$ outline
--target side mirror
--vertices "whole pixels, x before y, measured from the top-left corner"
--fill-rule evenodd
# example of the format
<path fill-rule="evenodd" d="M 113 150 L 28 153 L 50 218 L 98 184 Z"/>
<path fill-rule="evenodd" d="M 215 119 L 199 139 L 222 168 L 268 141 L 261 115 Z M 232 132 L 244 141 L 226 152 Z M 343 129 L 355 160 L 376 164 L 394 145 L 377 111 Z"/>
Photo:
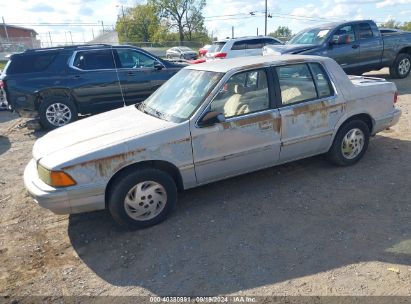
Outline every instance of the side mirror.
<path fill-rule="evenodd" d="M 203 127 L 211 126 L 225 121 L 225 117 L 224 114 L 221 113 L 216 111 L 212 111 L 208 112 L 202 117 L 198 123 L 198 126 Z"/>
<path fill-rule="evenodd" d="M 164 66 L 160 63 L 161 62 L 156 61 L 154 63 L 154 69 L 158 70 L 162 70 Z"/>

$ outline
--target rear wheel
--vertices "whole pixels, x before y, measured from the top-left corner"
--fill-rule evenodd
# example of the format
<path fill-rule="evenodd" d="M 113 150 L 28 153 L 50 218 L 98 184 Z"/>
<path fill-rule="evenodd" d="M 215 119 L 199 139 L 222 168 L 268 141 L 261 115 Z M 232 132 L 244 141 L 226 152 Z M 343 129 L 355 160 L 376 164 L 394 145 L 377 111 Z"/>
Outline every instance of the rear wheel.
<path fill-rule="evenodd" d="M 340 128 L 335 137 L 332 145 L 327 155 L 329 160 L 335 164 L 342 166 L 346 166 L 355 164 L 357 162 L 362 158 L 368 147 L 370 132 L 369 128 L 365 122 L 361 120 L 353 120 L 346 123 Z"/>
<path fill-rule="evenodd" d="M 177 189 L 174 180 L 166 173 L 157 169 L 145 168 L 147 169 L 136 169 L 136 171 L 128 170 L 118 176 L 111 187 L 108 199 L 108 208 L 113 218 L 121 225 L 130 228 L 143 228 L 155 225 L 165 220 L 176 204 L 177 198 Z"/>
<path fill-rule="evenodd" d="M 390 68 L 390 76 L 393 78 L 405 78 L 409 75 L 411 68 L 411 56 L 405 53 L 400 53 L 397 57 L 393 64 Z"/>
<path fill-rule="evenodd" d="M 40 105 L 39 109 L 40 121 L 43 127 L 47 129 L 54 129 L 68 124 L 76 120 L 78 114 L 75 106 L 67 97 L 59 96 L 52 96 L 44 99 Z"/>

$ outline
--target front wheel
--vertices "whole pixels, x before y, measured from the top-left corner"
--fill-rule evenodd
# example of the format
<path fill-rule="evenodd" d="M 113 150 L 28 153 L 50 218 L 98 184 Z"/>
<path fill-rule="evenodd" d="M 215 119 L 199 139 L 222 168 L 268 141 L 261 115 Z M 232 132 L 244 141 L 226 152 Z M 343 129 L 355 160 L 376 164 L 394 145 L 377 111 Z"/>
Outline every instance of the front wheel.
<path fill-rule="evenodd" d="M 368 147 L 369 139 L 370 135 L 370 131 L 367 125 L 364 121 L 360 120 L 353 120 L 346 123 L 340 128 L 335 137 L 332 145 L 330 149 L 327 154 L 329 160 L 333 163 L 337 165 L 344 166 L 352 165 L 359 161 L 362 158 Z"/>
<path fill-rule="evenodd" d="M 130 228 L 143 228 L 155 225 L 165 220 L 176 204 L 177 198 L 177 189 L 174 180 L 166 173 L 160 170 L 152 168 L 138 168 L 134 171 L 128 170 L 118 176 L 111 187 L 108 199 L 108 208 L 114 220 L 123 226 Z"/>
<path fill-rule="evenodd" d="M 405 78 L 409 75 L 411 68 L 411 56 L 407 54 L 403 53 L 402 53 L 398 55 L 393 64 L 390 68 L 390 74 L 392 78 L 397 78 L 402 79 L 400 78 Z"/>

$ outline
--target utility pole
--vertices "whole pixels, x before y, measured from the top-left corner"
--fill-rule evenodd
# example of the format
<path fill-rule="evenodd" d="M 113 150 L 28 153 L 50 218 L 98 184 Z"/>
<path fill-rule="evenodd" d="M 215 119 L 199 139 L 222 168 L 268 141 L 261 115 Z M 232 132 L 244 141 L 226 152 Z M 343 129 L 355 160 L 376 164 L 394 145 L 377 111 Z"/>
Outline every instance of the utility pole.
<path fill-rule="evenodd" d="M 72 36 L 72 32 L 70 30 L 69 32 L 71 40 L 71 44 L 74 45 Z"/>
<path fill-rule="evenodd" d="M 51 33 L 49 32 L 48 31 L 50 43 L 50 47 L 54 46 L 53 45 L 51 37 Z"/>
<path fill-rule="evenodd" d="M 265 0 L 265 36 L 267 36 L 267 0 Z"/>
<path fill-rule="evenodd" d="M 234 26 L 232 26 L 232 38 L 234 38 Z"/>
<path fill-rule="evenodd" d="M 259 36 L 259 28 L 257 26 L 257 36 Z"/>
<path fill-rule="evenodd" d="M 90 30 L 92 30 L 92 34 L 93 40 L 95 39 L 94 32 L 93 28 Z"/>
<path fill-rule="evenodd" d="M 4 17 L 2 17 L 3 24 L 7 40 L 8 43 L 9 41 L 9 37 L 7 27 L 5 23 Z"/>
<path fill-rule="evenodd" d="M 104 25 L 103 21 L 101 21 L 102 29 L 102 33 L 104 36 Z"/>

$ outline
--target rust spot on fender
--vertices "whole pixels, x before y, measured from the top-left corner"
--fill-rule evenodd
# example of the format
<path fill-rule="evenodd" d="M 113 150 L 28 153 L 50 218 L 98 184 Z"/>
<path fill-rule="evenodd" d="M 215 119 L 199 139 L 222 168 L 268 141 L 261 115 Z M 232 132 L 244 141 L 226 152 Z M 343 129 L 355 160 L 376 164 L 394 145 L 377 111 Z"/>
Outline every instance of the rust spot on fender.
<path fill-rule="evenodd" d="M 94 165 L 101 176 L 106 176 L 109 172 L 107 171 L 113 170 L 112 166 L 115 161 L 121 164 L 127 162 L 127 160 L 135 155 L 145 151 L 145 148 L 141 148 L 135 150 L 124 153 L 114 155 L 107 157 L 95 159 L 80 163 L 75 165 L 64 167 L 63 170 L 72 170 L 76 168 L 89 166 L 90 165 Z"/>
<path fill-rule="evenodd" d="M 170 145 L 177 144 L 190 141 L 190 137 L 186 138 L 174 141 L 167 143 Z"/>

